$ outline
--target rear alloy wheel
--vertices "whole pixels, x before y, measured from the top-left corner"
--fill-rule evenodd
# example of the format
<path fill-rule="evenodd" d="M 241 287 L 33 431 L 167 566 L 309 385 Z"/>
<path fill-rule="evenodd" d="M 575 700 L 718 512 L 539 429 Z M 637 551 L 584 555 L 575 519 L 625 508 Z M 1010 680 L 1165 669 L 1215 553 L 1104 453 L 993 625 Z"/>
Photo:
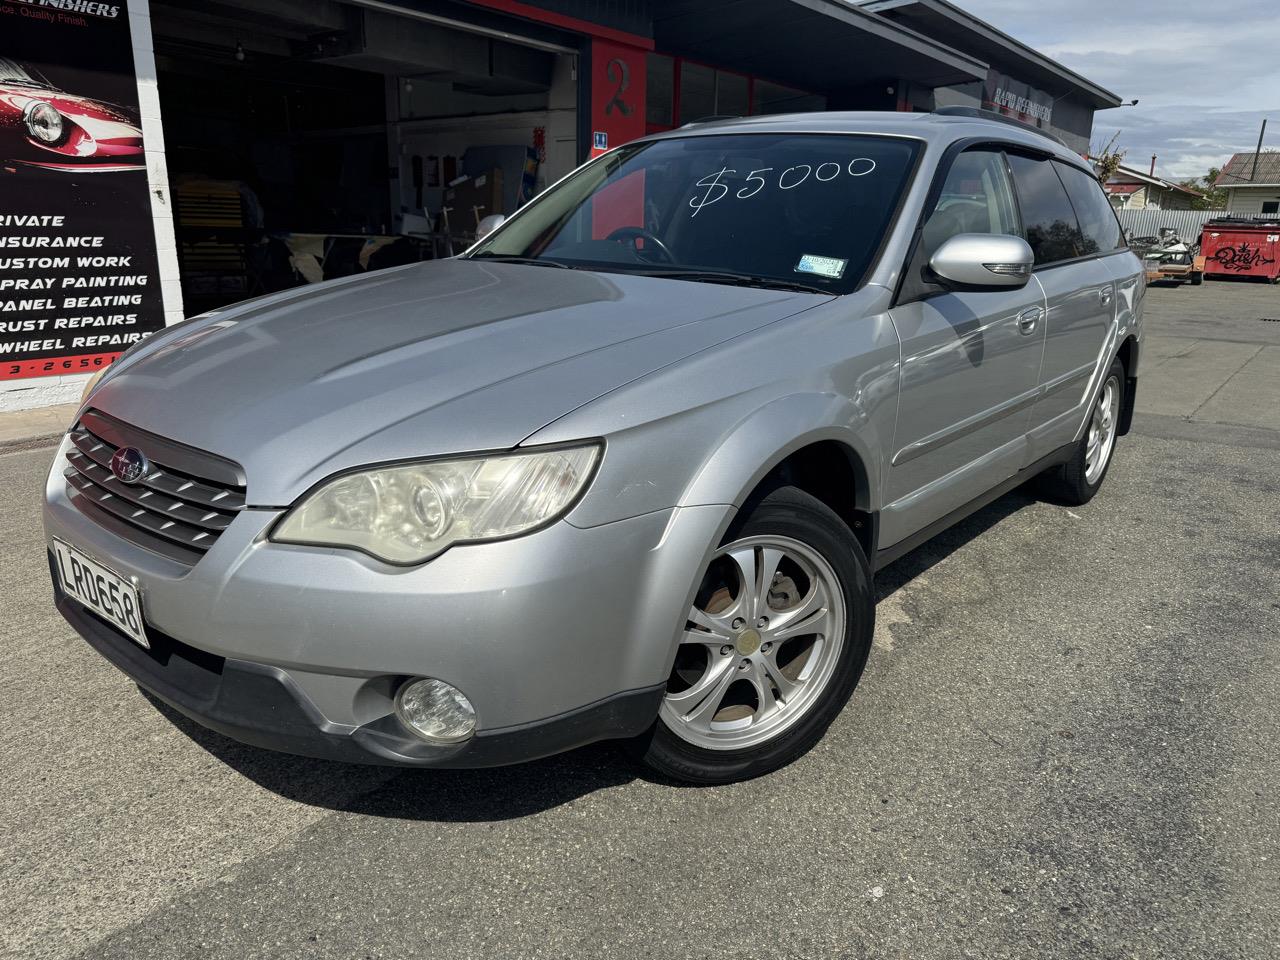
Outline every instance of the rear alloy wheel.
<path fill-rule="evenodd" d="M 793 488 L 782 488 L 763 500 L 712 557 L 704 573 L 682 633 L 657 724 L 645 752 L 645 762 L 666 775 L 697 783 L 722 783 L 762 774 L 791 761 L 816 743 L 855 687 L 868 653 L 874 612 L 866 560 L 848 527 L 822 503 Z"/>
<path fill-rule="evenodd" d="M 1113 452 L 1119 415 L 1121 392 L 1119 378 L 1113 375 L 1107 379 L 1092 414 L 1085 438 L 1085 480 L 1092 485 L 1097 485 L 1105 472 Z"/>
<path fill-rule="evenodd" d="M 1052 469 L 1042 476 L 1042 485 L 1045 493 L 1067 505 L 1082 505 L 1090 501 L 1100 488 L 1112 462 L 1124 398 L 1125 367 L 1117 360 L 1112 363 L 1092 409 L 1088 423 L 1071 460 L 1059 467 Z"/>

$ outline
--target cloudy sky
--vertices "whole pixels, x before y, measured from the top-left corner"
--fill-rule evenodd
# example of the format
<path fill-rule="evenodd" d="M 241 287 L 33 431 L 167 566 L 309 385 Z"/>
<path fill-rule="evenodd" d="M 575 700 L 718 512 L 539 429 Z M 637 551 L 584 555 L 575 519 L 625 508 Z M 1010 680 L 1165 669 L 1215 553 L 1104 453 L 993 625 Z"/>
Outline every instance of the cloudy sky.
<path fill-rule="evenodd" d="M 1280 0 L 1028 0 L 953 0 L 959 6 L 1127 99 L 1139 98 L 1138 106 L 1100 111 L 1094 120 L 1094 142 L 1099 147 L 1119 129 L 1118 147 L 1127 150 L 1126 163 L 1145 170 L 1153 153 L 1158 155 L 1157 173 L 1173 179 L 1202 175 L 1209 166 L 1221 166 L 1233 152 L 1254 150 L 1262 118 L 1269 117 L 1266 146 L 1280 150 Z"/>

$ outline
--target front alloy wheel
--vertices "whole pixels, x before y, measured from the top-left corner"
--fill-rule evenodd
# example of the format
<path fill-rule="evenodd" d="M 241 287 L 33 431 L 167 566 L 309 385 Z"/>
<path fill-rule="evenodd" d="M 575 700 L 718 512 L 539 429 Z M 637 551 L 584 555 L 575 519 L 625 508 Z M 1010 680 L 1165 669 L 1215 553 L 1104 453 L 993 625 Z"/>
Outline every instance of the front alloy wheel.
<path fill-rule="evenodd" d="M 739 539 L 721 548 L 711 562 L 689 615 L 661 711 L 668 728 L 690 744 L 712 750 L 727 750 L 758 745 L 792 726 L 817 700 L 832 676 L 844 639 L 844 606 L 836 575 L 829 563 L 807 545 L 787 537 L 768 535 Z"/>
<path fill-rule="evenodd" d="M 639 743 L 646 763 L 666 776 L 701 784 L 724 783 L 760 775 L 790 762 L 815 744 L 846 702 L 860 676 L 869 651 L 874 615 L 870 572 L 860 546 L 845 523 L 825 505 L 795 488 L 782 487 L 767 496 L 741 518 L 706 565 L 681 634 L 657 724 Z"/>

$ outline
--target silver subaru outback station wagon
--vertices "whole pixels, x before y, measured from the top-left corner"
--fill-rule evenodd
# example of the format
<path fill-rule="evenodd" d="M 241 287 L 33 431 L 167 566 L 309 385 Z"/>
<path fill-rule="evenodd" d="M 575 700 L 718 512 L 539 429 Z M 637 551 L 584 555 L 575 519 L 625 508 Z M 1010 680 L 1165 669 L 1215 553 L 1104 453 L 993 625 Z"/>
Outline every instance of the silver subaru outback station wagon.
<path fill-rule="evenodd" d="M 1014 486 L 1035 478 L 1057 503 L 1083 504 L 1097 493 L 1134 409 L 1144 277 L 1089 166 L 1056 141 L 1015 123 L 954 111 L 925 115 L 826 113 L 708 122 L 626 144 L 579 168 L 461 255 L 268 296 L 188 320 L 133 348 L 90 387 L 49 475 L 43 512 L 57 607 L 84 640 L 154 696 L 202 724 L 247 743 L 317 757 L 431 768 L 516 763 L 606 738 L 624 739 L 660 775 L 701 784 L 732 781 L 776 769 L 815 745 L 856 688 L 872 643 L 874 571 Z"/>

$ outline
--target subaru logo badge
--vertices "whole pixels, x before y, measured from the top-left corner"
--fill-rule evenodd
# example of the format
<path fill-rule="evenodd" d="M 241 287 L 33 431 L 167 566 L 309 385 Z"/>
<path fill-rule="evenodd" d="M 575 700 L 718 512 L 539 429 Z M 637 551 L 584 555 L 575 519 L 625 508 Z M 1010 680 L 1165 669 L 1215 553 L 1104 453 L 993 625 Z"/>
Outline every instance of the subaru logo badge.
<path fill-rule="evenodd" d="M 133 484 L 145 477 L 151 467 L 145 455 L 138 449 L 134 447 L 121 447 L 113 455 L 111 461 L 111 470 L 114 476 L 122 482 L 128 484 Z"/>

